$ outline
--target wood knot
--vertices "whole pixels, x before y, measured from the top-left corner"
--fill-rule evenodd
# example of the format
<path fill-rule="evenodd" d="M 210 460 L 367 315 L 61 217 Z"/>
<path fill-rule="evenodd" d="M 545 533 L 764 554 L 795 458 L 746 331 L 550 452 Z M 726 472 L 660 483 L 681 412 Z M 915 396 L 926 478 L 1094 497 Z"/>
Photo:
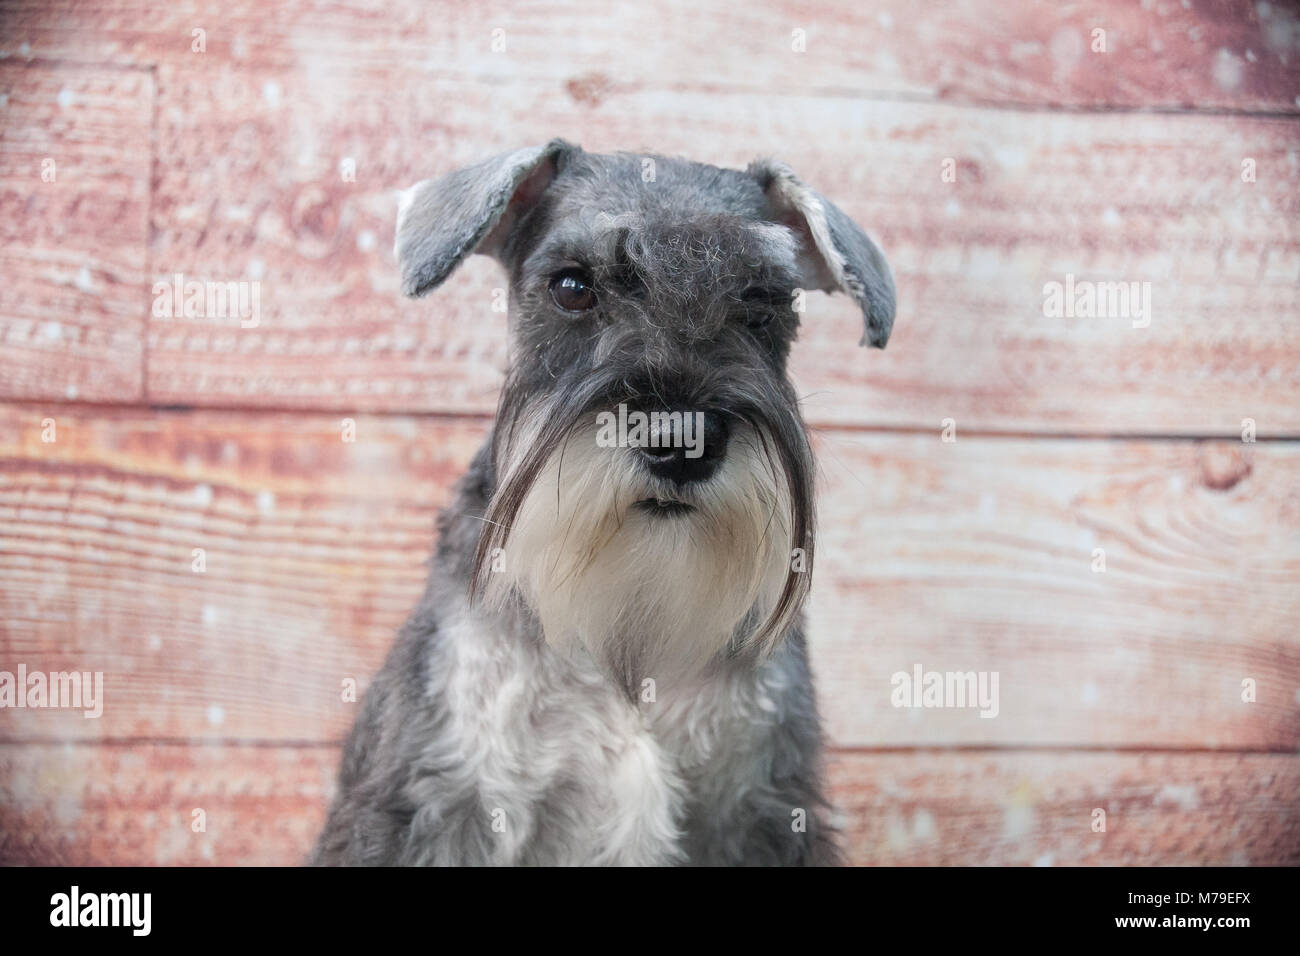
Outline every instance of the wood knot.
<path fill-rule="evenodd" d="M 612 84 L 608 76 L 598 71 L 569 79 L 565 85 L 566 90 L 576 102 L 591 106 L 597 106 L 610 92 Z"/>
<path fill-rule="evenodd" d="M 320 186 L 312 184 L 306 187 L 297 194 L 289 214 L 289 224 L 295 236 L 297 251 L 306 257 L 316 259 L 322 258 L 331 252 L 339 236 L 340 218 L 338 207 L 333 196 Z"/>
<path fill-rule="evenodd" d="M 1200 452 L 1200 475 L 1202 484 L 1207 488 L 1218 491 L 1228 491 L 1251 474 L 1252 465 L 1244 444 L 1227 442 L 1201 443 Z"/>

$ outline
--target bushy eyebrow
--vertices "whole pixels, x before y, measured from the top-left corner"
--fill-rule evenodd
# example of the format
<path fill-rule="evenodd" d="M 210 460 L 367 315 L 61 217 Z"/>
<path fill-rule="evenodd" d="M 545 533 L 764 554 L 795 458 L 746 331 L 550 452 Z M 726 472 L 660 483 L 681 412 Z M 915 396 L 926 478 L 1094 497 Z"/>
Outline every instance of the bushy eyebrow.
<path fill-rule="evenodd" d="M 645 279 L 638 273 L 636 264 L 626 258 L 628 241 L 636 244 L 638 215 L 627 214 L 619 216 L 603 216 L 598 220 L 576 223 L 547 237 L 522 263 L 521 278 L 542 279 L 565 268 L 578 267 L 589 271 L 599 284 L 634 293 L 643 287 Z M 782 299 L 798 282 L 798 238 L 789 227 L 763 220 L 731 221 L 728 227 L 737 257 L 751 265 L 714 277 L 717 285 L 723 286 L 729 298 L 739 299 L 746 290 L 756 290 L 759 298 Z"/>
<path fill-rule="evenodd" d="M 521 264 L 521 277 L 543 277 L 565 268 L 576 267 L 592 270 L 597 264 L 590 245 L 571 240 L 548 243 L 530 253 Z"/>

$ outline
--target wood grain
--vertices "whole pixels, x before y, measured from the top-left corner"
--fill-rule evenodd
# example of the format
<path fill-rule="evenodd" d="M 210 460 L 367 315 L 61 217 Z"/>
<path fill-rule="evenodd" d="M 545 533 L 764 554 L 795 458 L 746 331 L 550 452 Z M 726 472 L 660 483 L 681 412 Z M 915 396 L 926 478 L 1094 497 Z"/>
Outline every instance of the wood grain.
<path fill-rule="evenodd" d="M 149 171 L 153 78 L 145 71 L 107 67 L 58 67 L 0 63 L 0 276 L 0 397 L 131 401 L 142 396 Z"/>
<path fill-rule="evenodd" d="M 657 2 L 617 8 L 594 2 L 551 4 L 399 0 L 390 3 L 292 1 L 273 5 L 241 0 L 220 4 L 181 0 L 158 6 L 121 0 L 69 3 L 29 0 L 5 4 L 5 46 L 10 51 L 25 44 L 28 56 L 129 63 L 176 63 L 191 59 L 192 30 L 205 29 L 206 57 L 241 63 L 252 69 L 296 68 L 310 61 L 386 69 L 408 64 L 430 77 L 521 82 L 570 97 L 579 107 L 599 100 L 607 90 L 675 87 L 759 91 L 767 95 L 882 96 L 1076 107 L 1186 108 L 1300 112 L 1300 26 L 1290 6 L 1214 0 L 1064 4 L 1044 0 L 999 5 L 976 0 L 928 5 L 892 0 L 861 4 L 809 4 L 793 0 L 756 0 L 748 4 Z M 1096 29 L 1105 30 L 1105 52 L 1093 52 Z M 803 31 L 803 52 L 796 52 L 796 30 Z"/>
<path fill-rule="evenodd" d="M 861 744 L 1012 742 L 1296 749 L 1300 742 L 1300 492 L 1300 450 L 1293 445 L 1166 441 L 1077 441 L 961 438 L 949 444 L 934 436 L 859 435 L 835 432 L 824 435 L 819 450 L 824 486 L 810 624 L 825 715 L 837 742 Z M 891 703 L 891 678 L 920 664 L 925 671 L 998 672 L 1000 707 L 996 718 L 981 718 L 976 710 L 895 708 Z M 1255 681 L 1256 701 L 1243 703 L 1243 680 Z"/>
<path fill-rule="evenodd" d="M 1297 576 L 1300 572 L 1300 450 L 1289 444 L 1026 440 L 831 433 L 818 442 L 823 480 L 818 569 L 810 618 L 814 659 L 830 735 L 840 745 L 1015 743 L 1295 750 L 1300 734 Z M 343 678 L 367 682 L 421 591 L 435 512 L 486 431 L 483 423 L 447 419 L 357 418 L 357 442 L 344 443 L 335 417 L 216 412 L 112 411 L 70 406 L 58 414 L 58 442 L 42 443 L 40 416 L 25 406 L 0 410 L 0 667 L 105 672 L 106 704 L 101 719 L 55 710 L 0 710 L 0 739 L 152 737 L 334 741 L 347 730 L 355 707 L 340 700 Z M 926 669 L 999 672 L 1000 714 L 993 720 L 969 710 L 905 710 L 890 706 L 891 675 L 919 663 Z M 1106 573 L 1091 571 L 1096 546 L 1106 549 Z M 1256 703 L 1240 700 L 1245 678 L 1256 680 Z M 206 549 L 206 572 L 191 571 L 195 547 Z"/>
<path fill-rule="evenodd" d="M 424 301 L 402 301 L 389 246 L 398 188 L 520 144 L 562 135 L 597 151 L 646 147 L 737 167 L 762 154 L 779 154 L 879 238 L 898 276 L 900 312 L 892 342 L 884 353 L 856 351 L 861 319 L 844 296 L 812 295 L 792 365 L 810 419 L 821 424 L 930 428 L 951 417 L 968 429 L 1051 433 L 1238 435 L 1249 417 L 1262 437 L 1300 435 L 1300 341 L 1290 317 L 1300 311 L 1300 166 L 1295 162 L 1296 122 L 1255 117 L 1041 114 L 927 104 L 689 92 L 616 92 L 581 111 L 537 88 L 348 70 L 246 75 L 209 60 L 201 67 L 159 67 L 161 164 L 153 210 L 156 276 L 260 282 L 262 319 L 255 330 L 212 318 L 153 318 L 150 327 L 149 394 L 166 403 L 404 411 L 491 412 L 505 362 L 505 322 L 491 307 L 504 276 L 493 263 L 476 258 Z M 1107 318 L 1047 318 L 1044 286 L 1079 280 L 1147 284 L 1150 312 Z M 956 183 L 940 182 L 944 159 L 956 161 Z M 502 117 L 498 133 L 483 137 L 483 116 Z M 343 181 L 338 165 L 355 160 L 356 182 Z M 1241 182 L 1244 159 L 1254 160 L 1256 182 Z"/>
<path fill-rule="evenodd" d="M 829 781 L 848 862 L 859 865 L 1295 865 L 1300 859 L 1299 760 L 1292 756 L 1215 754 L 1140 755 L 1003 752 L 868 754 L 841 751 L 830 754 Z M 231 744 L 143 745 L 0 745 L 0 865 L 298 865 L 310 850 L 333 790 L 337 747 L 286 747 Z M 1093 832 L 1094 809 L 1104 809 L 1106 832 Z M 193 831 L 194 809 L 203 809 L 205 831 Z"/>
<path fill-rule="evenodd" d="M 42 443 L 41 416 L 26 408 L 5 410 L 0 461 L 0 560 L 4 581 L 0 658 L 37 669 L 105 672 L 104 717 L 86 720 L 80 712 L 26 710 L 0 711 L 2 736 L 196 736 L 331 740 L 340 736 L 355 715 L 340 691 L 345 678 L 365 684 L 422 591 L 435 511 L 482 437 L 480 425 L 357 417 L 354 444 L 343 441 L 342 420 L 335 417 L 157 414 L 141 411 L 99 413 L 70 407 L 55 415 L 58 442 Z M 203 549 L 204 572 L 195 573 L 195 548 Z"/>
<path fill-rule="evenodd" d="M 1296 865 L 1300 860 L 1300 759 L 1293 755 L 948 752 L 926 751 L 902 754 L 834 754 L 829 768 L 849 861 L 861 865 L 980 866 L 989 865 L 1076 866 Z M 1105 811 L 1105 832 L 1092 831 L 1096 809 Z"/>
<path fill-rule="evenodd" d="M 193 865 L 301 865 L 322 824 L 337 770 L 337 746 L 295 748 L 248 745 L 144 745 L 136 746 L 0 745 L 0 865 Z M 195 832 L 195 809 L 203 810 L 203 832 Z"/>
<path fill-rule="evenodd" d="M 0 669 L 103 670 L 107 697 L 99 720 L 66 710 L 0 710 L 0 864 L 298 864 L 312 843 L 332 791 L 340 740 L 357 712 L 340 685 L 368 681 L 422 590 L 436 515 L 487 429 L 506 357 L 503 316 L 491 310 L 499 269 L 476 257 L 426 301 L 401 300 L 390 250 L 397 190 L 503 150 L 561 135 L 595 151 L 662 152 L 738 167 L 760 154 L 781 157 L 879 239 L 897 273 L 901 314 L 887 352 L 856 352 L 859 318 L 843 297 L 812 296 L 792 364 L 807 418 L 817 424 L 821 490 L 817 578 L 808 615 L 820 703 L 833 744 L 828 770 L 850 861 L 859 864 L 1300 864 L 1300 278 L 1300 15 L 1288 5 L 1206 0 L 808 4 L 799 0 L 621 5 L 372 0 L 144 4 L 134 0 L 12 0 L 0 15 Z M 891 676 L 914 667 L 998 673 L 998 714 L 891 706 Z M 1152 318 L 1048 318 L 1043 285 L 1066 280 L 1150 283 Z M 182 279 L 258 285 L 258 327 L 231 318 L 151 314 L 153 282 Z M 207 811 L 207 832 L 191 831 L 194 807 Z M 1093 809 L 1106 809 L 1107 832 L 1092 833 Z M 1246 419 L 1263 442 L 1239 441 Z"/>

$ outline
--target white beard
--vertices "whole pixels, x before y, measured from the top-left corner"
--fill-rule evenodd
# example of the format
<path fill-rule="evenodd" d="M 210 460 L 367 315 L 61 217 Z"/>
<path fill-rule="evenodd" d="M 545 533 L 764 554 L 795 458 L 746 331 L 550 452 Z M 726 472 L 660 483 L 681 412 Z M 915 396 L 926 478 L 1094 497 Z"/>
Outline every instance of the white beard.
<path fill-rule="evenodd" d="M 584 651 L 632 693 L 647 680 L 676 680 L 701 671 L 725 649 L 766 654 L 788 630 L 803 601 L 796 599 L 780 621 L 767 622 L 791 571 L 791 497 L 784 478 L 769 461 L 753 428 L 741 425 L 733 435 L 726 455 L 711 479 L 679 488 L 652 476 L 639 465 L 635 448 L 597 446 L 590 428 L 576 430 L 545 463 L 521 505 L 487 581 L 486 598 L 499 608 L 517 594 L 538 616 L 547 644 L 563 652 Z M 654 514 L 636 504 L 657 497 L 686 502 L 694 507 L 686 514 Z M 806 593 L 808 574 L 796 574 L 799 599 Z"/>

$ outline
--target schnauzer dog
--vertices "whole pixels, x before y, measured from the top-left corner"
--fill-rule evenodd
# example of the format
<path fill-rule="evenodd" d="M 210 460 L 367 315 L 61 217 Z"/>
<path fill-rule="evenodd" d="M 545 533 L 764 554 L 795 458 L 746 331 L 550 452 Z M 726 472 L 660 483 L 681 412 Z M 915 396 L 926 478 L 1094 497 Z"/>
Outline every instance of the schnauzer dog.
<path fill-rule="evenodd" d="M 318 864 L 830 864 L 839 858 L 821 776 L 821 734 L 800 617 L 813 562 L 814 468 L 808 439 L 786 368 L 805 290 L 845 291 L 862 309 L 865 345 L 884 347 L 896 313 L 893 279 L 879 249 L 855 223 L 781 164 L 758 160 L 744 172 L 659 156 L 595 155 L 558 139 L 418 184 L 402 196 L 395 247 L 407 296 L 435 289 L 471 252 L 492 255 L 509 271 L 511 358 L 493 429 L 439 521 L 439 540 L 426 592 L 369 690 L 344 752 L 337 795 L 311 861 Z"/>

